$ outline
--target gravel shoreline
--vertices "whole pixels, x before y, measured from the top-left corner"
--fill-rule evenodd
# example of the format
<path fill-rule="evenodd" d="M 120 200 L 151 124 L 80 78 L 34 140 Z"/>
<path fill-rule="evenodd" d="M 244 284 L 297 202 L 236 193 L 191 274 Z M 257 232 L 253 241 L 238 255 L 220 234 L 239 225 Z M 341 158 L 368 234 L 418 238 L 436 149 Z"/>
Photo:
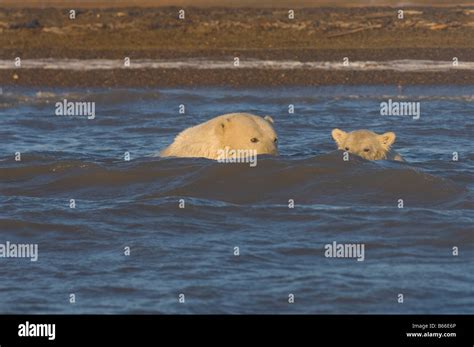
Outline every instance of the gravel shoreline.
<path fill-rule="evenodd" d="M 386 7 L 344 8 L 311 8 L 295 10 L 295 19 L 289 19 L 287 9 L 187 8 L 185 20 L 178 19 L 178 7 L 158 8 L 80 9 L 73 21 L 66 9 L 0 9 L 0 59 L 14 60 L 17 56 L 23 59 L 48 58 L 90 59 L 160 59 L 199 58 L 216 59 L 239 57 L 242 61 L 249 59 L 316 61 L 341 61 L 346 56 L 352 61 L 382 61 L 398 59 L 438 60 L 451 61 L 455 56 L 461 61 L 474 61 L 474 8 L 464 7 L 432 8 L 424 7 L 404 8 L 404 18 L 399 20 L 396 8 Z M 442 73 L 414 73 L 387 71 L 344 71 L 260 70 L 255 69 L 190 71 L 182 69 L 123 70 L 84 72 L 57 70 L 0 69 L 0 85 L 65 86 L 188 86 L 211 85 L 250 86 L 345 84 L 474 84 L 473 72 L 467 71 L 453 71 Z"/>
<path fill-rule="evenodd" d="M 404 73 L 389 71 L 317 71 L 295 70 L 288 71 L 276 70 L 249 69 L 236 71 L 231 69 L 213 70 L 165 69 L 112 70 L 102 71 L 76 71 L 27 69 L 20 71 L 14 71 L 6 70 L 0 71 L 0 80 L 3 86 L 88 87 L 172 87 L 187 86 L 191 87 L 208 86 L 252 87 L 324 85 L 419 85 L 442 84 L 470 85 L 474 84 L 474 72 L 456 71 L 442 73 L 438 72 Z"/>

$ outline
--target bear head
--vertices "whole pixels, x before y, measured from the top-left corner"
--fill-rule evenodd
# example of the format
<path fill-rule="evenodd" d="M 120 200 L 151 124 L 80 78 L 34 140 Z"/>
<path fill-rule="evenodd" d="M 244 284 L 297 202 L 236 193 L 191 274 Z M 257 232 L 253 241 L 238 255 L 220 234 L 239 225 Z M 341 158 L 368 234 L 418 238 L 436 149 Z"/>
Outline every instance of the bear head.
<path fill-rule="evenodd" d="M 357 155 L 368 160 L 377 160 L 386 159 L 391 146 L 395 142 L 396 136 L 394 132 L 387 132 L 380 135 L 368 130 L 357 130 L 348 133 L 339 129 L 332 129 L 332 136 L 337 144 L 339 150 L 343 150 Z"/>
<path fill-rule="evenodd" d="M 244 113 L 240 114 L 231 114 L 220 117 L 221 119 L 217 123 L 214 130 L 215 134 L 220 141 L 221 148 L 227 148 L 237 150 L 255 150 L 258 155 L 263 154 L 278 155 L 278 138 L 273 126 L 274 120 L 269 116 L 261 117 Z"/>

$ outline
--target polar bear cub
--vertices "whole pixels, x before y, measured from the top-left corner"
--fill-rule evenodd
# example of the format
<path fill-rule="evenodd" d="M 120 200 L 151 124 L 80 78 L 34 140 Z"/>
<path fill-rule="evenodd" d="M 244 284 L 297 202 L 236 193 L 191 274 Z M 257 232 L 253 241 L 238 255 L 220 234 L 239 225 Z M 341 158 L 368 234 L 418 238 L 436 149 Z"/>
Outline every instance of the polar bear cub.
<path fill-rule="evenodd" d="M 247 113 L 232 113 L 219 116 L 200 124 L 186 129 L 177 135 L 173 143 L 163 150 L 159 156 L 167 157 L 171 156 L 178 157 L 199 157 L 217 160 L 221 157 L 223 151 L 231 152 L 263 154 L 278 155 L 278 151 L 277 144 L 278 138 L 273 126 L 274 120 L 269 116 L 262 117 Z"/>
<path fill-rule="evenodd" d="M 339 129 L 332 129 L 332 136 L 336 143 L 339 150 L 343 150 L 357 155 L 368 160 L 378 160 L 387 159 L 391 160 L 404 161 L 402 157 L 398 153 L 390 151 L 392 145 L 395 141 L 396 137 L 395 133 L 391 132 L 387 132 L 380 135 L 368 130 L 356 130 L 348 133 Z"/>

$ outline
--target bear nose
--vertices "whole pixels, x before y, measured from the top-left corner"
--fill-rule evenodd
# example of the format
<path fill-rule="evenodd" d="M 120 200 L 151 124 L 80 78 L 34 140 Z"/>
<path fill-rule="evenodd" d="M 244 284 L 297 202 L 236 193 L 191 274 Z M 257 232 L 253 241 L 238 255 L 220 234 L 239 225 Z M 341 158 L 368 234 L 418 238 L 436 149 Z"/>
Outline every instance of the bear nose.
<path fill-rule="evenodd" d="M 270 154 L 274 155 L 278 155 L 278 150 L 277 143 L 271 142 L 269 142 L 266 147 L 267 153 Z"/>

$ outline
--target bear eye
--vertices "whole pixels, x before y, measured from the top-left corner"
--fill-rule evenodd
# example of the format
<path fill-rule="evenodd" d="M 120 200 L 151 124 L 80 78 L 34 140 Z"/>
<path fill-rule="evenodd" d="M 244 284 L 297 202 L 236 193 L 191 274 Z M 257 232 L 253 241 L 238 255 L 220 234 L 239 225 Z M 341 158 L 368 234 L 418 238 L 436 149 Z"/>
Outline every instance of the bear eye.
<path fill-rule="evenodd" d="M 274 141 L 276 144 L 278 142 L 278 138 L 275 138 Z"/>
<path fill-rule="evenodd" d="M 256 138 L 251 138 L 251 142 L 253 143 L 257 143 L 259 140 Z"/>
<path fill-rule="evenodd" d="M 348 151 L 349 151 L 349 147 L 345 147 L 345 150 Z"/>
<path fill-rule="evenodd" d="M 364 152 L 368 152 L 371 150 L 368 148 L 364 148 Z"/>

